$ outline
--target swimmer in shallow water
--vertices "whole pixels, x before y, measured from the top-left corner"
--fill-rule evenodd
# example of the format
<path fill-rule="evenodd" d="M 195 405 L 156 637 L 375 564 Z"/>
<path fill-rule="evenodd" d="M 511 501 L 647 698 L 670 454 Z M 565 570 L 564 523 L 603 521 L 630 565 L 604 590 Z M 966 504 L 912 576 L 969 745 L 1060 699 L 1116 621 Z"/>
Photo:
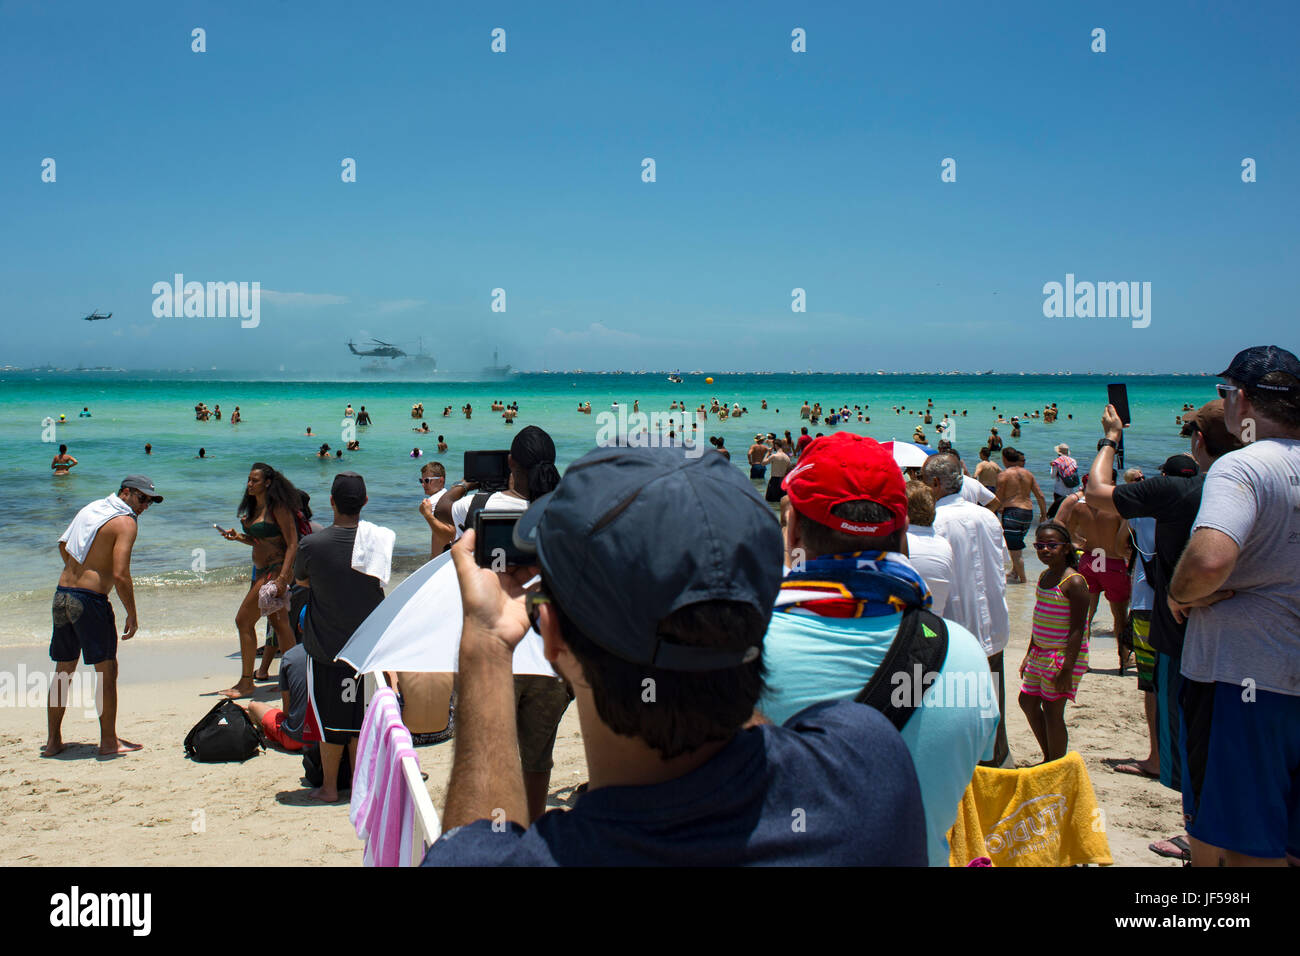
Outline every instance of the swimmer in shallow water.
<path fill-rule="evenodd" d="M 70 473 L 70 469 L 79 463 L 76 458 L 67 453 L 67 445 L 62 443 L 59 447 L 59 452 L 53 459 L 51 465 L 54 476 L 66 475 Z"/>

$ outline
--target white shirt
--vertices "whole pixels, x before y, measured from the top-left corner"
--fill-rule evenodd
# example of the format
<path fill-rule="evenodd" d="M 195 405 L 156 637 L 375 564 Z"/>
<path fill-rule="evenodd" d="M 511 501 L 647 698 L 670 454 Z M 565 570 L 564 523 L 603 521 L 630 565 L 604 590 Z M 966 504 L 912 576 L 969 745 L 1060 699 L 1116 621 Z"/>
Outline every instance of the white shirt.
<path fill-rule="evenodd" d="M 962 498 L 982 507 L 995 497 L 995 493 L 989 490 L 985 485 L 968 475 L 962 475 L 962 489 L 960 493 Z"/>
<path fill-rule="evenodd" d="M 932 595 L 932 609 L 941 616 L 947 604 L 952 585 L 956 575 L 954 554 L 951 546 L 944 537 L 936 533 L 933 527 L 911 525 L 907 532 L 908 556 L 911 563 L 929 587 Z"/>
<path fill-rule="evenodd" d="M 528 501 L 511 493 L 501 492 L 494 492 L 487 499 L 482 510 L 487 511 L 525 511 L 529 505 Z M 465 521 L 474 498 L 480 492 L 472 492 L 466 494 L 452 504 L 452 522 L 455 529 L 455 540 L 459 539 L 463 533 L 461 526 Z"/>
<path fill-rule="evenodd" d="M 445 486 L 431 495 L 427 496 L 427 499 L 431 510 L 436 507 L 437 503 L 446 492 L 447 488 Z"/>
<path fill-rule="evenodd" d="M 1001 525 L 996 515 L 986 508 L 965 500 L 958 494 L 951 494 L 937 501 L 934 531 L 946 538 L 953 551 L 955 578 L 942 617 L 956 621 L 974 633 L 989 656 L 1000 653 L 1009 641 L 1009 614 L 1006 602 L 1005 567 L 1008 555 Z"/>

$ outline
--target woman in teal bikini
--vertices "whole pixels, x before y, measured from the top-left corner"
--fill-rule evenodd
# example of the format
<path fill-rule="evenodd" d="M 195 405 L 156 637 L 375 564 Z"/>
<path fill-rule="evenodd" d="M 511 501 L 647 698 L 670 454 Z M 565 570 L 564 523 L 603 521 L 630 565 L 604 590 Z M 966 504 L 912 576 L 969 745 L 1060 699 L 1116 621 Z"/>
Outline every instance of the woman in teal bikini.
<path fill-rule="evenodd" d="M 295 515 L 301 504 L 301 495 L 288 479 L 265 463 L 258 462 L 252 466 L 238 514 L 244 532 L 231 529 L 220 531 L 226 539 L 251 545 L 253 549 L 254 579 L 238 610 L 235 621 L 239 635 L 242 667 L 240 679 L 234 686 L 219 693 L 231 698 L 252 696 L 255 680 L 270 680 L 269 665 L 275 649 L 268 642 L 260 670 L 254 673 L 257 640 L 256 626 L 261 614 L 259 608 L 259 590 L 268 583 L 274 583 L 279 596 L 287 595 L 298 545 L 298 535 Z M 287 651 L 295 644 L 286 609 L 268 615 L 281 651 Z"/>

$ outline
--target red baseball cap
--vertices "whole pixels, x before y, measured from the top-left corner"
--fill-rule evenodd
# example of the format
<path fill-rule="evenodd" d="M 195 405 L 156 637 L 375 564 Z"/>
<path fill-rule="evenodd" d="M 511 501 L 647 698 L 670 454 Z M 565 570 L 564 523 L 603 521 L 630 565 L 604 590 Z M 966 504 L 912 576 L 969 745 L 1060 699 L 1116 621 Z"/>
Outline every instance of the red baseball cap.
<path fill-rule="evenodd" d="M 838 432 L 812 440 L 783 480 L 782 487 L 789 497 L 792 505 L 801 515 L 843 533 L 872 537 L 883 537 L 906 526 L 908 509 L 904 477 L 892 454 L 871 438 L 846 432 Z M 894 516 L 892 521 L 874 524 L 855 523 L 831 513 L 831 509 L 840 503 L 863 500 L 875 502 L 887 508 Z"/>

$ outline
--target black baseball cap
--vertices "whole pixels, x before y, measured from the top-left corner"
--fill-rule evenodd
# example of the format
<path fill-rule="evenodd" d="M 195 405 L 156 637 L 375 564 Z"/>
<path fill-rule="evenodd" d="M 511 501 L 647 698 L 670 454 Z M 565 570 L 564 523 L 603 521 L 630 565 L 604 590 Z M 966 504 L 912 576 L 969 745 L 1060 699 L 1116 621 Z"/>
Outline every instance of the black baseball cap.
<path fill-rule="evenodd" d="M 128 476 L 122 480 L 120 487 L 133 489 L 141 492 L 150 497 L 154 503 L 163 502 L 163 497 L 155 493 L 154 483 L 145 475 L 136 474 Z"/>
<path fill-rule="evenodd" d="M 1247 348 L 1239 352 L 1225 370 L 1217 374 L 1221 378 L 1226 378 L 1240 383 L 1247 388 L 1281 392 L 1288 392 L 1299 386 L 1260 384 L 1260 380 L 1271 372 L 1284 372 L 1300 380 L 1300 360 L 1291 352 L 1280 347 L 1271 345 Z"/>
<path fill-rule="evenodd" d="M 1195 459 L 1186 454 L 1179 454 L 1169 457 L 1160 467 L 1161 473 L 1168 476 L 1183 477 L 1195 477 L 1199 472 L 1199 467 Z"/>
<path fill-rule="evenodd" d="M 746 478 L 719 454 L 690 455 L 692 449 L 614 447 L 594 450 L 570 465 L 556 490 L 536 500 L 515 524 L 515 546 L 536 553 L 550 593 L 584 637 L 623 660 L 667 670 L 702 672 L 736 667 L 759 658 L 761 646 L 732 649 L 694 647 L 673 642 L 658 633 L 659 623 L 679 608 L 715 599 L 749 604 L 769 621 L 782 577 L 782 540 L 777 519 Z"/>
<path fill-rule="evenodd" d="M 367 499 L 366 487 L 363 477 L 357 473 L 349 471 L 338 473 L 333 480 L 331 488 L 331 494 L 339 511 L 345 514 L 355 514 L 359 513 Z"/>

